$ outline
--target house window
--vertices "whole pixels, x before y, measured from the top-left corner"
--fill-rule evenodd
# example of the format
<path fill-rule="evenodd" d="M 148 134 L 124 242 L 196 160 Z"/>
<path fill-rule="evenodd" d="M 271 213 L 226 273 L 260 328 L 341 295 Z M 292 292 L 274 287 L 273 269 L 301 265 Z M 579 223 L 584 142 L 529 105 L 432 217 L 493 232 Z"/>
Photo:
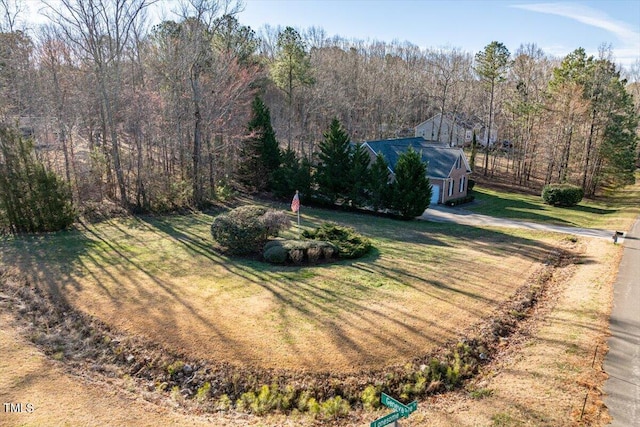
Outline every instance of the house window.
<path fill-rule="evenodd" d="M 452 179 L 449 184 L 448 189 L 448 196 L 452 196 L 453 192 L 453 189 L 455 185 L 455 179 Z"/>
<path fill-rule="evenodd" d="M 460 180 L 459 192 L 462 193 L 464 192 L 465 179 L 464 175 Z"/>
<path fill-rule="evenodd" d="M 458 157 L 456 161 L 455 167 L 456 169 L 460 169 L 461 165 L 461 157 Z"/>

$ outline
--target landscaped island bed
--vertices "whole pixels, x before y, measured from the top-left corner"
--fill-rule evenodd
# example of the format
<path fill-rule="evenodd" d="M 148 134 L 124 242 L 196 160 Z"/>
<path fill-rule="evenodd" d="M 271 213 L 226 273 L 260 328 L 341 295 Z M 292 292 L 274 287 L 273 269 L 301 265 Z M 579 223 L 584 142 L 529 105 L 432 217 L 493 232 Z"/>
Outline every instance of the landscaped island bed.
<path fill-rule="evenodd" d="M 467 327 L 487 320 L 495 309 L 525 283 L 557 245 L 561 245 L 564 237 L 516 230 L 491 230 L 448 224 L 394 221 L 389 219 L 306 208 L 301 227 L 312 228 L 328 220 L 351 226 L 371 239 L 375 250 L 362 259 L 307 267 L 273 266 L 256 259 L 226 257 L 218 253 L 208 231 L 214 215 L 200 214 L 150 218 L 125 218 L 84 226 L 70 232 L 2 239 L 2 263 L 18 266 L 31 281 L 67 300 L 72 306 L 129 335 L 139 335 L 190 357 L 247 366 L 336 373 L 378 369 L 406 362 L 426 354 L 447 341 L 460 338 Z M 301 231 L 295 228 L 289 231 L 290 238 Z"/>

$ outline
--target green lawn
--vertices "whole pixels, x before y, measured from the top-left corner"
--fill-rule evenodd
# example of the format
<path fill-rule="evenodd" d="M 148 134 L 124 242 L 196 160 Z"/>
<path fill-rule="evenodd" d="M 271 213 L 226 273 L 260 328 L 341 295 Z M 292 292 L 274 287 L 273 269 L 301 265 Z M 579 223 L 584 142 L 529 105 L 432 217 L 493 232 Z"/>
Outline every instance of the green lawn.
<path fill-rule="evenodd" d="M 575 207 L 563 208 L 550 206 L 544 203 L 542 197 L 516 193 L 510 193 L 476 186 L 473 191 L 477 201 L 466 209 L 477 213 L 496 217 L 548 223 L 586 228 L 615 229 L 625 229 L 629 227 L 634 218 L 640 214 L 640 185 L 635 185 L 616 191 L 610 195 L 593 200 L 585 199 Z M 636 181 L 640 182 L 640 173 Z"/>
<path fill-rule="evenodd" d="M 215 250 L 209 229 L 214 216 L 206 214 L 116 219 L 55 234 L 0 237 L 0 262 L 19 267 L 37 284 L 115 327 L 159 342 L 197 357 L 273 367 L 343 371 L 380 367 L 392 363 L 402 363 L 460 335 L 466 327 L 483 320 L 518 288 L 564 237 L 531 231 L 483 229 L 460 225 L 412 221 L 406 222 L 371 216 L 302 207 L 302 228 L 312 228 L 327 220 L 352 226 L 372 240 L 375 249 L 364 258 L 310 267 L 273 266 L 254 259 L 226 257 Z M 296 225 L 285 234 L 296 236 L 302 231 Z M 277 205 L 284 211 L 288 205 Z"/>

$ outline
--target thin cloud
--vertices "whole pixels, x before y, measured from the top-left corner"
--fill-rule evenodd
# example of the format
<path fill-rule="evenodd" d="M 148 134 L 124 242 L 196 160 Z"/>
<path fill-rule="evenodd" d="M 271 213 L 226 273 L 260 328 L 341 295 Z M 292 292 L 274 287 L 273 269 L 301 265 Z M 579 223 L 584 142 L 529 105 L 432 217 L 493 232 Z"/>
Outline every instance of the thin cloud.
<path fill-rule="evenodd" d="M 538 4 L 531 4 L 511 5 L 511 7 L 542 13 L 555 15 L 565 17 L 587 25 L 602 29 L 611 33 L 621 41 L 622 45 L 619 49 L 614 49 L 614 53 L 621 61 L 626 62 L 631 58 L 640 54 L 640 33 L 632 26 L 627 23 L 613 19 L 605 13 L 596 9 L 583 5 L 572 3 L 540 3 Z"/>
<path fill-rule="evenodd" d="M 605 13 L 587 6 L 568 3 L 543 3 L 539 4 L 534 4 L 512 5 L 511 7 L 523 9 L 541 13 L 551 14 L 566 17 L 588 25 L 603 29 L 612 33 L 622 41 L 629 44 L 638 44 L 640 41 L 640 33 L 634 30 L 632 26 L 624 22 L 615 20 L 610 17 Z"/>

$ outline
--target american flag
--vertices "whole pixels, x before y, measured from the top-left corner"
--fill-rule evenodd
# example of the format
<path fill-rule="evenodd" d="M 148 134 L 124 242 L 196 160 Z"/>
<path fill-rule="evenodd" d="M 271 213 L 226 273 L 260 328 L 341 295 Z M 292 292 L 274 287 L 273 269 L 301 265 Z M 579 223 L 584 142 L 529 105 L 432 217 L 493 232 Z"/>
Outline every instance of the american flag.
<path fill-rule="evenodd" d="M 298 191 L 296 191 L 296 193 L 293 198 L 291 205 L 291 210 L 294 212 L 298 212 L 300 208 L 300 203 Z"/>

